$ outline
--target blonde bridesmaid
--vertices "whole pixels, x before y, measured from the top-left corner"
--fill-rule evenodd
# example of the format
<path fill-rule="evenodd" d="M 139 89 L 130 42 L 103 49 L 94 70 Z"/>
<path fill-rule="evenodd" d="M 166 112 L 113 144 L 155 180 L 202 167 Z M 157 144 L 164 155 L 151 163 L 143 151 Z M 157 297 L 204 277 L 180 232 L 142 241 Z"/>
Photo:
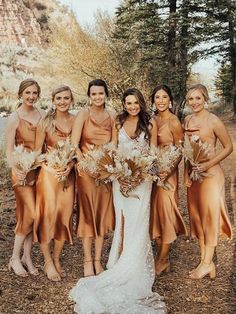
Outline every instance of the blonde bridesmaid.
<path fill-rule="evenodd" d="M 68 177 L 66 189 L 63 185 L 56 177 L 59 173 L 48 166 L 43 165 L 38 176 L 36 187 L 36 210 L 34 228 L 34 241 L 39 241 L 44 258 L 44 271 L 48 278 L 53 281 L 60 281 L 62 277 L 66 276 L 65 270 L 61 267 L 60 260 L 60 256 L 65 240 L 72 244 L 72 217 L 74 197 L 74 185 L 75 175 L 73 170 L 74 164 L 73 160 L 60 174 Z M 62 86 L 52 91 L 52 98 L 53 106 L 38 126 L 36 136 L 36 150 L 46 151 L 56 145 L 59 140 L 64 140 L 70 137 L 72 128 L 75 118 L 75 116 L 68 112 L 74 100 L 71 89 L 67 86 Z M 53 256 L 51 253 L 50 244 L 53 239 L 54 243 Z"/>
<path fill-rule="evenodd" d="M 232 239 L 232 228 L 228 216 L 225 201 L 225 181 L 223 172 L 220 163 L 223 160 L 233 151 L 232 143 L 229 135 L 223 123 L 218 117 L 207 110 L 207 103 L 209 100 L 208 92 L 205 86 L 200 83 L 191 87 L 188 91 L 186 99 L 193 112 L 193 114 L 186 117 L 184 124 L 185 133 L 189 136 L 194 135 L 198 135 L 202 141 L 211 144 L 212 149 L 208 161 L 202 163 L 197 167 L 192 168 L 198 173 L 206 172 L 211 175 L 204 178 L 203 182 L 191 181 L 187 169 L 185 172 L 185 183 L 187 187 L 187 192 L 190 226 L 190 233 L 192 237 L 197 237 L 199 242 L 201 255 L 201 260 L 197 268 L 190 272 L 190 278 L 195 279 L 200 279 L 208 275 L 213 279 L 216 275 L 216 270 L 213 261 L 213 257 L 218 241 L 218 236 L 222 234 Z M 216 153 L 216 144 L 219 139 L 223 149 Z"/>
<path fill-rule="evenodd" d="M 101 264 L 101 259 L 104 237 L 106 233 L 114 229 L 114 214 L 111 184 L 96 186 L 94 174 L 84 174 L 77 176 L 78 202 L 79 211 L 78 214 L 79 219 L 78 222 L 77 236 L 82 239 L 84 258 L 84 276 L 89 276 L 100 273 L 104 270 Z M 114 114 L 107 110 L 105 106 L 106 99 L 108 96 L 108 89 L 106 84 L 103 80 L 97 79 L 89 83 L 87 94 L 91 105 L 89 108 L 78 113 L 72 132 L 72 143 L 78 147 L 78 159 L 83 158 L 81 153 L 84 153 L 93 147 L 96 149 L 99 145 L 107 143 L 111 141 L 112 129 L 114 118 Z M 93 261 L 91 250 L 93 239 L 95 246 L 95 256 Z"/>
<path fill-rule="evenodd" d="M 40 86 L 34 79 L 26 79 L 20 83 L 18 94 L 20 105 L 16 111 L 10 115 L 7 125 L 6 132 L 6 154 L 9 164 L 12 168 L 12 182 L 14 186 L 14 190 L 16 199 L 16 216 L 17 224 L 15 230 L 15 236 L 13 252 L 9 264 L 9 269 L 13 269 L 14 273 L 19 276 L 24 277 L 28 276 L 28 273 L 35 275 L 40 274 L 34 266 L 31 259 L 32 239 L 32 234 L 35 206 L 35 184 L 36 172 L 35 170 L 31 171 L 27 174 L 20 171 L 12 165 L 12 153 L 14 149 L 14 145 L 23 145 L 27 150 L 32 151 L 35 147 L 35 141 L 36 127 L 40 120 L 44 112 L 34 107 L 40 95 Z M 17 185 L 17 181 L 26 180 L 26 186 L 21 186 Z M 21 250 L 23 245 L 24 247 L 24 252 L 21 259 Z"/>
<path fill-rule="evenodd" d="M 157 275 L 159 275 L 163 272 L 168 272 L 170 268 L 169 251 L 170 251 L 171 243 L 181 234 L 186 235 L 187 231 L 183 220 L 178 208 L 178 167 L 176 166 L 171 173 L 161 173 L 162 180 L 168 177 L 168 182 L 173 186 L 173 190 L 166 190 L 159 186 L 153 185 L 151 200 L 150 231 L 151 239 L 155 239 L 157 243 L 160 247 L 158 257 L 155 262 L 155 270 Z M 177 117 L 171 112 L 170 108 L 172 108 L 173 98 L 170 88 L 165 85 L 159 85 L 154 90 L 151 96 L 151 100 L 156 109 L 156 113 L 153 119 L 157 126 L 157 145 L 162 148 L 172 145 L 179 146 L 183 140 L 183 134 L 182 127 Z"/>

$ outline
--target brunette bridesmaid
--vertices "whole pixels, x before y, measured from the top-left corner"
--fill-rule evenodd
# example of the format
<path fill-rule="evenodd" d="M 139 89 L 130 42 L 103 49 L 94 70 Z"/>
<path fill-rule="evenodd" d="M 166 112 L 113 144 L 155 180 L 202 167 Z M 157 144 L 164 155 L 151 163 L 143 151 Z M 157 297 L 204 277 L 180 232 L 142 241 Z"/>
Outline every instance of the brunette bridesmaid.
<path fill-rule="evenodd" d="M 188 136 L 195 135 L 199 136 L 202 141 L 211 144 L 212 149 L 208 161 L 202 163 L 197 167 L 191 168 L 198 173 L 206 172 L 210 175 L 204 178 L 203 182 L 191 181 L 187 169 L 185 172 L 185 183 L 187 187 L 187 192 L 190 226 L 190 233 L 192 237 L 197 237 L 199 242 L 201 255 L 201 260 L 197 268 L 190 272 L 190 278 L 195 279 L 200 279 L 209 274 L 211 279 L 216 276 L 216 270 L 213 261 L 213 257 L 215 249 L 218 243 L 218 237 L 220 234 L 225 235 L 229 238 L 232 238 L 232 228 L 228 216 L 225 201 L 225 181 L 223 172 L 219 162 L 223 160 L 233 151 L 231 139 L 223 123 L 218 117 L 207 110 L 207 103 L 209 100 L 208 92 L 205 86 L 200 83 L 191 87 L 187 94 L 186 99 L 193 112 L 193 114 L 186 117 L 184 125 L 185 131 Z M 223 148 L 218 152 L 216 152 L 216 142 L 219 140 Z"/>
<path fill-rule="evenodd" d="M 177 165 L 172 169 L 171 173 L 162 173 L 161 175 L 162 179 L 168 178 L 168 182 L 172 185 L 173 189 L 171 190 L 166 190 L 154 183 L 152 191 L 151 200 L 150 229 L 150 233 L 151 239 L 155 239 L 160 248 L 158 256 L 155 262 L 155 270 L 157 275 L 159 275 L 163 272 L 168 272 L 170 268 L 169 251 L 170 251 L 171 243 L 181 234 L 186 235 L 187 231 L 183 220 L 178 208 L 178 168 Z M 153 119 L 156 123 L 157 127 L 157 145 L 164 148 L 170 145 L 180 146 L 183 139 L 183 134 L 182 127 L 177 117 L 171 112 L 170 108 L 172 108 L 173 98 L 170 88 L 165 85 L 158 85 L 153 91 L 151 98 L 152 103 L 156 109 L 156 114 Z"/>
<path fill-rule="evenodd" d="M 34 228 L 34 241 L 39 241 L 44 258 L 44 271 L 48 278 L 53 281 L 60 281 L 62 277 L 66 277 L 66 273 L 61 266 L 59 259 L 65 240 L 72 244 L 72 218 L 74 195 L 74 183 L 75 175 L 73 170 L 74 164 L 73 160 L 62 172 L 53 170 L 50 166 L 43 165 L 38 176 L 36 187 L 37 196 L 36 201 L 36 210 Z M 36 150 L 46 151 L 56 145 L 59 140 L 64 140 L 70 137 L 72 128 L 75 118 L 76 117 L 68 112 L 74 100 L 71 89 L 67 86 L 61 86 L 53 91 L 52 96 L 53 106 L 38 126 L 36 136 Z M 67 177 L 67 185 L 65 189 L 63 183 L 59 182 L 57 178 L 58 173 Z M 51 253 L 50 244 L 53 239 L 54 243 L 53 256 Z"/>
<path fill-rule="evenodd" d="M 20 83 L 18 94 L 20 105 L 16 111 L 10 115 L 7 125 L 6 132 L 6 151 L 7 159 L 12 169 L 12 183 L 13 183 L 16 200 L 16 216 L 17 224 L 15 230 L 15 236 L 13 252 L 9 264 L 9 269 L 12 268 L 16 275 L 23 277 L 28 276 L 28 273 L 35 275 L 40 274 L 34 266 L 31 259 L 32 239 L 32 234 L 35 206 L 35 184 L 36 172 L 35 170 L 31 171 L 27 174 L 20 171 L 13 166 L 12 161 L 12 153 L 14 149 L 14 145 L 23 145 L 27 150 L 32 151 L 35 147 L 35 141 L 36 127 L 40 120 L 44 112 L 34 107 L 40 95 L 40 86 L 34 79 L 26 79 Z M 26 180 L 26 186 L 21 186 L 17 185 L 17 181 Z M 24 247 L 24 252 L 21 259 L 21 250 L 23 245 Z"/>
<path fill-rule="evenodd" d="M 84 276 L 89 276 L 100 273 L 104 270 L 101 264 L 101 259 L 104 237 L 106 233 L 114 229 L 114 214 L 111 185 L 109 184 L 98 186 L 95 182 L 95 178 L 94 174 L 88 174 L 84 173 L 77 178 L 79 217 L 78 223 L 77 236 L 82 239 L 84 258 Z M 104 80 L 96 79 L 89 83 L 87 93 L 91 106 L 78 114 L 72 131 L 72 143 L 78 147 L 78 159 L 83 158 L 81 153 L 84 153 L 93 147 L 95 149 L 101 145 L 111 141 L 112 129 L 114 121 L 114 114 L 107 110 L 105 106 L 106 99 L 108 96 L 108 89 Z M 91 250 L 93 239 L 95 246 L 95 256 L 93 261 Z"/>

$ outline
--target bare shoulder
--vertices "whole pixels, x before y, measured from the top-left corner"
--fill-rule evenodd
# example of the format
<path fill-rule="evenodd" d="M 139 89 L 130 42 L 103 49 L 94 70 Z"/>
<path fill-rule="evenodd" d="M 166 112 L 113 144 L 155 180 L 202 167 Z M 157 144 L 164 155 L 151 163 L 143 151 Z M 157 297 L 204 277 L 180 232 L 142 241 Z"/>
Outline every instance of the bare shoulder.
<path fill-rule="evenodd" d="M 19 119 L 20 120 L 18 115 L 17 112 L 13 112 L 13 114 L 12 112 L 8 118 L 7 122 L 7 126 L 12 126 L 16 127 L 19 123 Z"/>
<path fill-rule="evenodd" d="M 42 118 L 44 118 L 46 115 L 46 111 L 40 108 L 38 110 Z"/>
<path fill-rule="evenodd" d="M 176 128 L 180 128 L 180 127 L 182 128 L 180 121 L 176 115 L 172 114 L 172 116 L 171 116 L 169 121 L 170 123 L 171 128 L 175 129 Z"/>
<path fill-rule="evenodd" d="M 117 115 L 116 111 L 112 110 L 107 110 L 108 114 L 115 119 Z"/>
<path fill-rule="evenodd" d="M 213 124 L 213 125 L 217 126 L 218 125 L 222 125 L 223 123 L 221 119 L 216 115 L 212 113 L 210 113 L 210 119 Z"/>
<path fill-rule="evenodd" d="M 187 115 L 184 119 L 184 124 L 189 121 L 189 120 L 192 116 L 192 114 Z"/>
<path fill-rule="evenodd" d="M 89 111 L 86 107 L 86 109 L 79 110 L 79 111 L 76 116 L 75 119 L 78 120 L 85 120 L 89 115 Z"/>

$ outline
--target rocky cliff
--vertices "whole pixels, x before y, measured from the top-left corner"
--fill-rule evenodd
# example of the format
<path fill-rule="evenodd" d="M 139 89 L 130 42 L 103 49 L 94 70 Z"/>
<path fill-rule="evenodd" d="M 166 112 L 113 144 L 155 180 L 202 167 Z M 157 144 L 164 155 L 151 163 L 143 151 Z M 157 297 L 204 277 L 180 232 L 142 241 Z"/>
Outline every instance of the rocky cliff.
<path fill-rule="evenodd" d="M 49 12 L 53 11 L 57 5 L 55 0 L 46 1 L 24 0 L 0 0 L 0 44 L 17 44 L 23 46 L 31 46 L 44 44 L 43 43 L 45 39 L 44 32 L 47 28 L 48 16 Z"/>

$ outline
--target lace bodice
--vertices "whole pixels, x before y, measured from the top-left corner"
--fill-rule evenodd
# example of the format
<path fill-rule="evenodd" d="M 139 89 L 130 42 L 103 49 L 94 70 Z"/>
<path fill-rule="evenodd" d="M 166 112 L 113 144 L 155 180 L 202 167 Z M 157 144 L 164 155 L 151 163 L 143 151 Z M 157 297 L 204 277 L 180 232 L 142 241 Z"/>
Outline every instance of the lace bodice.
<path fill-rule="evenodd" d="M 149 149 L 149 145 L 148 141 L 145 137 L 145 133 L 143 132 L 137 137 L 134 139 L 130 138 L 130 137 L 126 132 L 123 126 L 119 131 L 118 138 L 118 146 L 126 146 L 127 144 L 127 148 L 132 149 L 138 149 L 142 151 L 148 150 Z"/>

